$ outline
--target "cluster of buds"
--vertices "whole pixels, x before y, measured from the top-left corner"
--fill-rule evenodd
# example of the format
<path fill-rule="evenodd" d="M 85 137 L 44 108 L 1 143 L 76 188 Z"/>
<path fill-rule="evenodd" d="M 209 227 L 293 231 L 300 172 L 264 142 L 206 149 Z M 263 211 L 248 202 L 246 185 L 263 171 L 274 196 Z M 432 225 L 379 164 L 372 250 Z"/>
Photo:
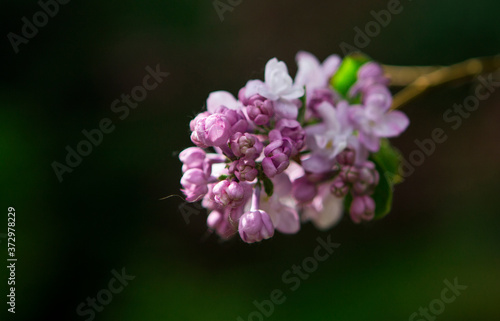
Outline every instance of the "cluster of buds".
<path fill-rule="evenodd" d="M 352 199 L 352 203 L 350 209 L 350 215 L 353 222 L 358 223 L 362 221 L 368 221 L 372 220 L 375 214 L 375 203 L 371 196 L 374 192 L 379 182 L 379 175 L 374 163 L 370 161 L 366 161 L 360 164 L 355 164 L 355 160 L 354 151 L 347 149 L 337 156 L 339 170 L 339 174 L 334 178 L 331 187 L 331 192 L 336 196 L 343 199 L 350 192 Z"/>
<path fill-rule="evenodd" d="M 392 97 L 387 87 L 388 81 L 379 65 L 373 62 L 347 57 L 343 60 L 334 54 L 321 63 L 310 53 L 299 52 L 297 56 L 298 71 L 294 80 L 289 74 L 285 63 L 274 58 L 266 64 L 264 81 L 251 79 L 239 92 L 237 98 L 227 91 L 217 91 L 210 94 L 207 100 L 207 110 L 196 116 L 190 123 L 191 140 L 196 146 L 181 151 L 179 158 L 183 164 L 182 189 L 188 202 L 200 201 L 208 211 L 207 225 L 225 240 L 239 234 L 243 241 L 250 243 L 273 237 L 275 230 L 288 234 L 297 233 L 302 222 L 311 221 L 322 230 L 339 222 L 345 207 L 354 223 L 372 220 L 376 215 L 376 204 L 372 196 L 376 193 L 380 178 L 379 168 L 370 157 L 381 149 L 381 140 L 399 135 L 410 123 L 401 111 L 390 111 Z"/>

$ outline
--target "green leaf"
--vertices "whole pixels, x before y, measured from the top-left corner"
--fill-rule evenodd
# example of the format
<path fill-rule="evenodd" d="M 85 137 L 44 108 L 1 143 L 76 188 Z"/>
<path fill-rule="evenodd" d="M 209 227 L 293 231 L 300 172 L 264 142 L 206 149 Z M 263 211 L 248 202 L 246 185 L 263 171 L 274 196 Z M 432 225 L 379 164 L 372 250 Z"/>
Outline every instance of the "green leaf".
<path fill-rule="evenodd" d="M 379 173 L 380 177 L 379 183 L 376 188 L 372 197 L 374 200 L 376 205 L 375 210 L 375 219 L 380 219 L 387 215 L 390 211 L 392 207 L 393 193 L 393 184 L 390 180 L 384 173 L 378 164 L 376 164 L 376 168 Z"/>
<path fill-rule="evenodd" d="M 390 211 L 392 207 L 393 193 L 393 186 L 402 180 L 401 176 L 399 174 L 399 169 L 401 161 L 401 155 L 396 149 L 392 147 L 387 139 L 381 140 L 381 146 L 379 151 L 371 156 L 371 159 L 375 164 L 380 177 L 379 183 L 372 196 L 376 204 L 375 215 L 375 219 L 380 219 L 387 215 Z"/>
<path fill-rule="evenodd" d="M 264 185 L 264 189 L 269 198 L 270 197 L 273 195 L 274 190 L 274 186 L 271 180 L 266 176 L 264 176 L 262 180 Z"/>
<path fill-rule="evenodd" d="M 304 85 L 304 94 L 303 96 L 299 98 L 302 104 L 300 108 L 299 108 L 297 120 L 298 120 L 300 124 L 303 124 L 305 119 L 306 103 L 306 93 L 305 95 L 306 89 Z"/>
<path fill-rule="evenodd" d="M 394 184 L 400 183 L 403 180 L 400 174 L 400 170 L 401 162 L 402 157 L 399 151 L 393 147 L 391 145 L 387 139 L 382 139 L 379 151 L 371 156 L 372 161 L 379 165 L 383 172 L 379 173 L 386 177 Z"/>
<path fill-rule="evenodd" d="M 357 73 L 360 67 L 370 60 L 367 56 L 357 53 L 346 56 L 343 60 L 337 71 L 330 81 L 331 86 L 338 92 L 343 96 L 346 97 L 348 92 L 352 85 L 356 82 L 357 78 Z"/>

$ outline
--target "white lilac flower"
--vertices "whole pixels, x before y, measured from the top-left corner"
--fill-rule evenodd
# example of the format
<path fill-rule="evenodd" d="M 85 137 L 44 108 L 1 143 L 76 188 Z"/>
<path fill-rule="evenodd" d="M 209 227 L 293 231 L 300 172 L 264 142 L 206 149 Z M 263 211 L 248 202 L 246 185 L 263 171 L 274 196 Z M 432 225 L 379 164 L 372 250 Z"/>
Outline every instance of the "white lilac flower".
<path fill-rule="evenodd" d="M 265 83 L 253 81 L 250 86 L 256 90 L 259 95 L 268 99 L 274 102 L 274 110 L 279 118 L 297 119 L 299 105 L 294 101 L 304 95 L 304 91 L 303 87 L 295 85 L 291 76 L 289 75 L 287 67 L 285 63 L 275 58 L 273 58 L 267 62 L 265 69 Z"/>

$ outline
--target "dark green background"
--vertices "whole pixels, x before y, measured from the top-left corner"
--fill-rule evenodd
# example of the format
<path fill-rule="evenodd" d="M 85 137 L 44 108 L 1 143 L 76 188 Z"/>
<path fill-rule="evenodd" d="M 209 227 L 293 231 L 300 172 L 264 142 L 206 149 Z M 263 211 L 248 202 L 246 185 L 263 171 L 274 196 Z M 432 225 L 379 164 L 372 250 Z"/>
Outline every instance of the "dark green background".
<path fill-rule="evenodd" d="M 498 320 L 500 245 L 499 225 L 500 93 L 495 93 L 455 131 L 442 119 L 442 113 L 472 93 L 473 85 L 461 83 L 436 90 L 404 107 L 412 122 L 408 131 L 393 141 L 406 158 L 416 147 L 414 140 L 428 138 L 434 128 L 442 128 L 449 138 L 402 184 L 397 186 L 393 212 L 383 220 L 356 226 L 346 218 L 331 231 L 321 232 L 306 223 L 298 235 L 288 236 L 278 234 L 271 240 L 250 246 L 238 240 L 220 244 L 215 236 L 206 237 L 205 213 L 193 217 L 188 226 L 179 213 L 180 198 L 158 201 L 168 194 L 179 194 L 180 165 L 176 153 L 190 145 L 188 121 L 201 110 L 210 91 L 224 89 L 235 93 L 248 79 L 262 78 L 265 62 L 275 56 L 289 64 L 291 74 L 295 74 L 294 55 L 299 50 L 309 50 L 322 59 L 332 53 L 340 53 L 339 44 L 344 41 L 353 44 L 355 26 L 362 28 L 373 19 L 369 11 L 385 9 L 387 1 L 245 0 L 220 21 L 210 0 L 118 1 L 71 1 L 15 55 L 6 36 L 10 32 L 20 33 L 22 16 L 31 17 L 39 8 L 35 1 L 3 1 L 0 7 L 1 54 L 0 89 L 0 195 L 2 216 L 0 234 L 6 230 L 7 206 L 16 207 L 17 275 L 17 320 L 86 320 L 76 314 L 76 306 L 108 285 L 113 268 L 137 276 L 94 320 L 235 320 L 254 311 L 253 300 L 266 300 L 274 288 L 284 289 L 287 299 L 268 320 L 407 320 L 411 314 L 440 296 L 444 279 L 457 279 L 468 287 L 436 320 Z M 404 10 L 363 50 L 380 62 L 391 64 L 451 64 L 470 57 L 500 53 L 499 1 L 444 1 L 416 0 L 402 2 Z M 117 128 L 59 184 L 50 163 L 64 161 L 66 144 L 74 147 L 83 138 L 81 130 L 96 128 L 101 118 L 112 118 Z M 313 253 L 317 237 L 330 235 L 341 247 L 292 293 L 281 281 L 282 273 Z M 111 102 L 142 82 L 145 67 L 159 65 L 171 75 L 122 121 L 110 109 Z M 0 297 L 6 297 L 6 268 L 1 268 Z M 2 321 L 14 319 L 1 302 Z M 2 238 L 0 261 L 7 257 L 6 241 Z"/>

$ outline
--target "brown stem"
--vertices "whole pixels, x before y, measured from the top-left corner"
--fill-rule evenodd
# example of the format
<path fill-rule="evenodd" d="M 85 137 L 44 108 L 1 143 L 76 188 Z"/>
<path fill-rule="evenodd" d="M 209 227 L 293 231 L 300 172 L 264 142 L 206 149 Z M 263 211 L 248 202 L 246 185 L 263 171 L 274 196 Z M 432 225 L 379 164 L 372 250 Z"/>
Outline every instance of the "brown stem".
<path fill-rule="evenodd" d="M 394 95 L 392 109 L 396 109 L 419 96 L 431 88 L 439 86 L 456 80 L 472 78 L 482 73 L 495 71 L 500 68 L 500 55 L 488 57 L 474 58 L 449 66 L 427 66 L 423 67 L 417 66 L 413 67 L 384 65 L 383 67 L 386 74 L 391 80 L 391 86 L 407 86 Z"/>

